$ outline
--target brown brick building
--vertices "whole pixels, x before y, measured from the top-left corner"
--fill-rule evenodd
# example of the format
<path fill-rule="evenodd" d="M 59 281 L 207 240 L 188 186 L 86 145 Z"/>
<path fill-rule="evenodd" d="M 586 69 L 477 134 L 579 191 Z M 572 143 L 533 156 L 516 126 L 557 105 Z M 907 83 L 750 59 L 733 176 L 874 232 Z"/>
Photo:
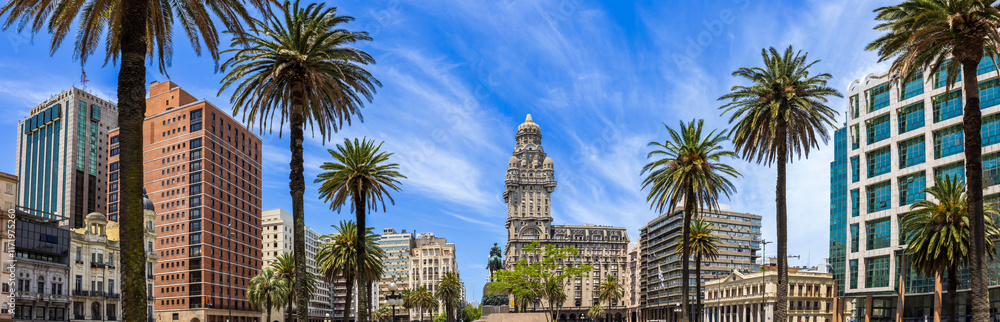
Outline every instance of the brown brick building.
<path fill-rule="evenodd" d="M 259 272 L 262 266 L 261 179 L 261 139 L 242 126 L 225 112 L 204 100 L 198 100 L 175 84 L 168 82 L 151 82 L 144 126 L 144 185 L 158 216 L 154 227 L 157 237 L 153 247 L 159 258 L 154 270 L 153 296 L 156 321 L 207 322 L 257 322 L 260 318 L 259 311 L 251 307 L 245 296 L 249 280 Z M 110 133 L 109 184 L 109 209 L 118 210 L 111 204 L 117 203 L 117 130 Z M 116 221 L 119 213 L 109 211 L 109 218 Z"/>

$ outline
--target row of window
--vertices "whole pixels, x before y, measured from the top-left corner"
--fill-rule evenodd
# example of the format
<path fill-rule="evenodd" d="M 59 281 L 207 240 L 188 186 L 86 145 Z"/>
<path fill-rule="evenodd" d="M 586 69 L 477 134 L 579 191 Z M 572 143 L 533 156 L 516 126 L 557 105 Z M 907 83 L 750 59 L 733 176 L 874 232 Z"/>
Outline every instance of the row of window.
<path fill-rule="evenodd" d="M 890 93 L 890 84 L 889 82 L 868 89 L 865 93 L 868 107 L 867 112 L 873 112 L 883 108 L 887 107 L 891 104 Z M 898 100 L 901 101 L 920 95 L 924 93 L 924 76 L 922 71 L 918 71 L 906 78 L 899 81 L 899 96 Z M 950 62 L 945 62 L 933 75 L 933 88 L 936 89 L 943 87 L 948 84 L 947 69 L 951 67 Z M 985 56 L 981 61 L 977 69 L 977 74 L 981 75 L 995 70 L 995 60 L 989 56 Z M 858 94 L 849 98 L 850 109 L 852 118 L 860 116 L 860 100 Z M 951 80 L 954 83 L 962 81 L 960 72 L 956 78 Z M 981 81 L 980 91 L 983 88 L 982 84 L 987 81 Z"/>
<path fill-rule="evenodd" d="M 927 177 L 925 171 L 919 171 L 914 173 L 907 174 L 896 178 L 898 194 L 897 206 L 905 206 L 925 198 L 923 189 L 927 187 Z M 883 181 L 865 186 L 867 213 L 872 213 L 891 208 L 893 204 L 891 197 L 891 179 Z M 1000 153 L 992 153 L 983 156 L 983 172 L 984 186 L 991 186 L 1000 183 Z M 945 180 L 949 178 L 956 178 L 961 181 L 965 180 L 964 165 L 963 160 L 933 168 L 933 174 L 936 179 Z M 857 217 L 860 213 L 860 189 L 852 189 L 850 192 L 852 217 Z"/>

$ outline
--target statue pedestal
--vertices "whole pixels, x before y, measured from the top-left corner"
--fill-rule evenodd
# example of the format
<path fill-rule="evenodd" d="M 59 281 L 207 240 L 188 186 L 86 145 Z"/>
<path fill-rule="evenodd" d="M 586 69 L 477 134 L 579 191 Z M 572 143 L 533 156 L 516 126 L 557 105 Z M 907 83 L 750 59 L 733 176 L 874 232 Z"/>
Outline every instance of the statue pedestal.
<path fill-rule="evenodd" d="M 510 312 L 509 297 L 506 295 L 499 295 L 491 296 L 488 286 L 493 282 L 487 282 L 483 289 L 483 300 L 481 301 L 482 309 L 480 320 L 486 320 L 490 314 L 505 314 Z"/>

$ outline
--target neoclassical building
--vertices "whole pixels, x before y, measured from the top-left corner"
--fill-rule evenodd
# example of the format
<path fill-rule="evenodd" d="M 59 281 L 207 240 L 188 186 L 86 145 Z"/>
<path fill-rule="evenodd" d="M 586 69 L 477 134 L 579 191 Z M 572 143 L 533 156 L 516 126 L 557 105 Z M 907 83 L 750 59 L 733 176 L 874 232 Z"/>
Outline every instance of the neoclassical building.
<path fill-rule="evenodd" d="M 777 281 L 777 273 L 776 266 L 766 266 L 766 271 L 751 273 L 747 271 L 735 270 L 726 277 L 705 282 L 703 321 L 712 322 L 752 322 L 773 321 L 774 307 L 776 301 Z M 826 322 L 843 321 L 836 308 L 836 285 L 832 274 L 814 271 L 809 271 L 789 267 L 788 314 L 789 321 L 810 322 Z"/>
<path fill-rule="evenodd" d="M 70 233 L 70 256 L 72 260 L 69 269 L 71 295 L 73 302 L 69 320 L 74 321 L 116 321 L 121 319 L 121 271 L 120 227 L 117 222 L 109 222 L 107 216 L 95 212 L 87 215 L 84 220 L 84 228 L 72 229 Z M 147 306 L 147 319 L 153 321 L 152 302 L 153 268 L 158 258 L 153 249 L 156 233 L 152 226 L 157 217 L 152 202 L 144 196 L 144 246 L 146 250 Z"/>
<path fill-rule="evenodd" d="M 547 156 L 541 143 L 542 136 L 539 125 L 534 123 L 529 113 L 524 123 L 518 126 L 514 151 L 508 163 L 503 197 L 508 206 L 508 218 L 506 224 L 508 235 L 506 251 L 505 267 L 511 267 L 524 256 L 522 249 L 533 242 L 538 241 L 544 244 L 553 244 L 559 247 L 572 246 L 581 252 L 576 257 L 568 260 L 573 263 L 594 265 L 594 270 L 585 278 L 567 282 L 565 287 L 566 301 L 560 304 L 560 316 L 556 317 L 560 321 L 583 319 L 590 306 L 599 304 L 596 294 L 597 285 L 609 276 L 615 276 L 623 281 L 626 273 L 626 249 L 629 239 L 625 228 L 586 224 L 580 225 L 552 225 L 551 206 L 551 196 L 556 187 L 553 159 Z M 611 303 L 611 312 L 616 321 L 624 319 L 625 307 L 623 302 Z M 548 311 L 546 301 L 540 301 L 528 310 Z M 599 303 L 607 308 L 608 303 Z"/>

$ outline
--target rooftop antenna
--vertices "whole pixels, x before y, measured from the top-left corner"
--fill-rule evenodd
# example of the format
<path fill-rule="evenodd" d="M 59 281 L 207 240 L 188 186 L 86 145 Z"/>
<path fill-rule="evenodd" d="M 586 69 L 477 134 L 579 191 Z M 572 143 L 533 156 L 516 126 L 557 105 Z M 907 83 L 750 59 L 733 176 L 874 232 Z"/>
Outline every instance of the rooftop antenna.
<path fill-rule="evenodd" d="M 87 83 L 90 81 L 87 77 L 85 70 L 86 69 L 81 68 L 81 74 L 80 81 L 84 91 L 86 91 L 87 87 Z"/>

